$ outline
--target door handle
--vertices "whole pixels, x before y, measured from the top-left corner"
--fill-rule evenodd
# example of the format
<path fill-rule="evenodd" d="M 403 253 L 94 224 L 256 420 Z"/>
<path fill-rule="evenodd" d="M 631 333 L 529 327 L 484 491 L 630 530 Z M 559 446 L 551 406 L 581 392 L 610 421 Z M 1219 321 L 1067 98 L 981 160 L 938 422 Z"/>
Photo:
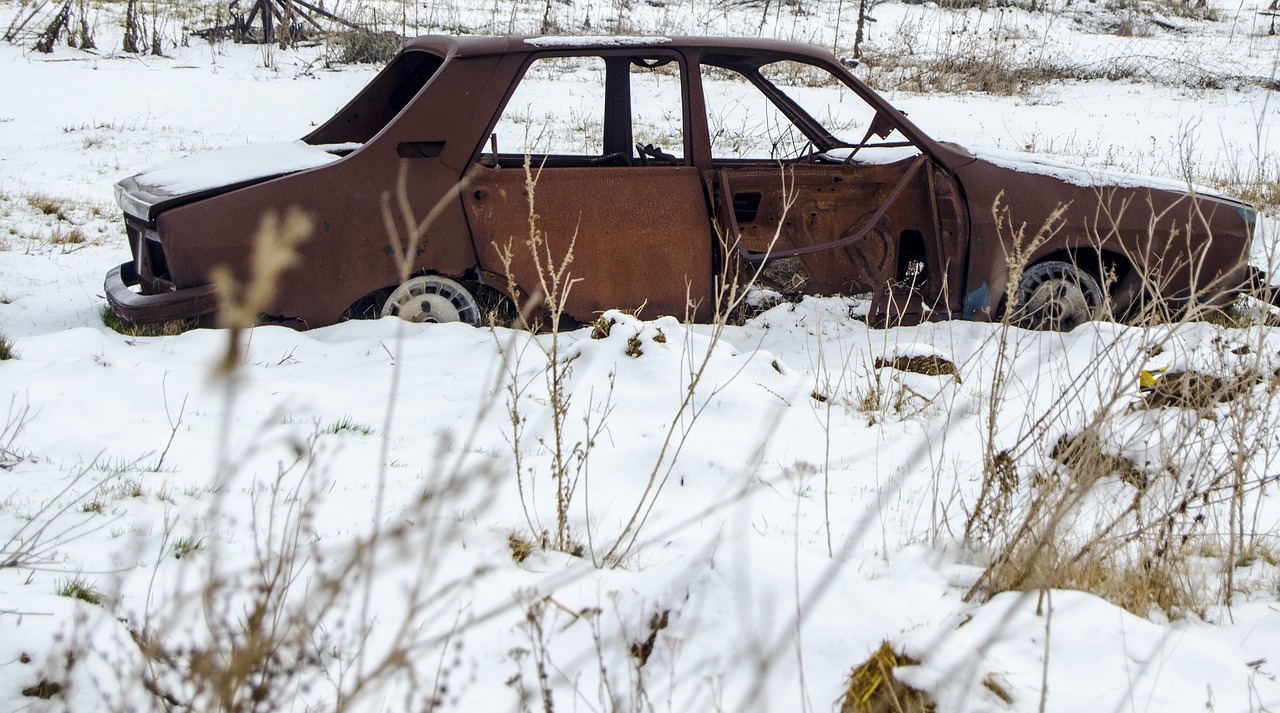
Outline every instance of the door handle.
<path fill-rule="evenodd" d="M 396 150 L 398 155 L 402 158 L 410 159 L 419 158 L 435 158 L 439 156 L 445 145 L 445 141 L 422 141 L 418 142 L 402 142 L 398 144 Z"/>

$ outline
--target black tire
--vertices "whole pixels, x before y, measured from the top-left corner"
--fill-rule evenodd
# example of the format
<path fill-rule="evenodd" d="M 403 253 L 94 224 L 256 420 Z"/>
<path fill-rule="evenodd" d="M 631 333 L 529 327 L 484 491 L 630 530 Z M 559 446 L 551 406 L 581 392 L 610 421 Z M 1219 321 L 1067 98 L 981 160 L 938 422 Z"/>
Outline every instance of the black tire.
<path fill-rule="evenodd" d="M 1055 260 L 1048 260 L 1029 267 L 1023 274 L 1014 296 L 1013 322 L 1023 328 L 1045 331 L 1070 331 L 1085 322 L 1099 318 L 1105 299 L 1103 291 L 1094 277 L 1071 263 Z"/>

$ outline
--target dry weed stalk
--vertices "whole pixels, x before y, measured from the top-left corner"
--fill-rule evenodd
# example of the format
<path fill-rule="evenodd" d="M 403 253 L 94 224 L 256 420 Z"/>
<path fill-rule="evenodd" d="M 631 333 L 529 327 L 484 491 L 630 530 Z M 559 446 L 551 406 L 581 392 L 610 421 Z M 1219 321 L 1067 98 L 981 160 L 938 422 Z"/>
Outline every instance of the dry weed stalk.
<path fill-rule="evenodd" d="M 239 333 L 257 325 L 260 314 L 275 301 L 280 276 L 298 263 L 297 247 L 310 238 L 313 228 L 313 220 L 297 207 L 290 207 L 283 219 L 273 211 L 264 214 L 259 226 L 250 263 L 251 274 L 247 282 L 241 283 L 225 265 L 220 265 L 211 270 L 210 279 L 217 292 L 220 304 L 219 323 L 230 330 L 229 347 L 217 370 L 221 376 L 228 377 L 233 373 L 240 360 Z"/>
<path fill-rule="evenodd" d="M 689 342 L 685 342 L 687 380 L 680 405 L 671 419 L 657 456 L 645 482 L 645 487 L 627 521 L 601 559 L 605 563 L 616 564 L 627 558 L 636 547 L 640 531 L 652 512 L 658 498 L 673 472 L 681 452 L 702 412 L 728 384 L 716 385 L 698 399 L 698 389 L 732 315 L 740 309 L 765 268 L 767 259 L 756 264 L 744 275 L 734 259 L 725 259 L 716 283 L 715 307 L 707 346 L 700 356 L 694 353 Z M 766 251 L 771 252 L 780 238 L 786 215 L 795 201 L 793 183 L 789 185 L 787 173 L 784 167 L 780 170 L 784 196 L 782 214 Z M 739 254 L 741 235 L 725 229 L 716 222 L 715 231 L 720 242 L 722 255 L 735 256 Z M 730 205 L 723 210 L 733 210 Z"/>
<path fill-rule="evenodd" d="M 1062 227 L 1062 217 L 1068 206 L 1059 204 L 1032 236 L 1027 236 L 1027 224 L 1023 222 L 1015 226 L 1010 208 L 1002 203 L 1003 191 L 992 204 L 992 216 L 1000 235 L 1009 235 L 1001 244 L 1007 246 L 1006 261 L 1008 273 L 1005 286 L 1006 304 L 995 338 L 996 353 L 992 382 L 986 393 L 986 421 L 984 431 L 982 484 L 976 501 L 965 522 L 964 540 L 991 535 L 993 527 L 1003 522 L 1012 497 L 1011 464 L 1008 453 L 997 449 L 998 418 L 1006 397 L 1014 356 L 1009 353 L 1010 331 L 1017 316 L 1019 306 L 1013 303 L 1024 271 L 1031 256 Z"/>
<path fill-rule="evenodd" d="M 75 512 L 78 505 L 89 501 L 111 484 L 112 478 L 91 485 L 78 494 L 72 494 L 87 481 L 90 474 L 99 464 L 96 459 L 79 470 L 56 495 L 46 501 L 12 534 L 0 546 L 0 569 L 14 568 L 35 569 L 58 569 L 58 550 L 62 546 L 101 531 L 118 518 L 111 518 L 101 523 L 87 522 L 67 522 L 66 514 Z M 19 425 L 26 425 L 24 419 Z"/>
<path fill-rule="evenodd" d="M 814 370 L 816 383 L 811 396 L 810 405 L 813 409 L 823 431 L 823 460 L 822 464 L 823 486 L 823 515 L 825 536 L 828 556 L 833 556 L 832 534 L 830 508 L 831 434 L 831 422 L 832 412 L 837 400 L 837 395 L 846 390 L 846 381 L 851 375 L 851 367 L 852 350 L 840 349 L 840 358 L 835 368 L 839 376 L 833 381 L 827 365 L 826 351 L 823 345 L 823 340 L 819 340 Z M 816 332 L 822 334 L 821 318 L 819 316 Z"/>
<path fill-rule="evenodd" d="M 421 219 L 417 218 L 408 194 L 408 162 L 401 161 L 396 186 L 394 208 L 390 191 L 385 191 L 380 195 L 383 223 L 397 267 L 400 282 L 405 282 L 414 273 L 415 261 L 425 250 L 425 237 L 430 227 L 466 187 L 470 182 L 470 177 L 462 177 L 451 190 L 442 195 Z"/>
<path fill-rule="evenodd" d="M 0 470 L 7 470 L 23 460 L 17 444 L 19 436 L 34 417 L 31 411 L 30 403 L 26 400 L 20 404 L 16 393 L 11 395 L 3 426 L 0 430 Z"/>
<path fill-rule="evenodd" d="M 497 485 L 493 474 L 458 470 L 441 473 L 409 504 L 394 524 L 336 544 L 325 543 L 317 527 L 326 484 L 317 455 L 318 428 L 305 442 L 297 442 L 295 459 L 279 467 L 274 479 L 251 496 L 252 559 L 246 569 L 231 560 L 231 553 L 217 541 L 198 557 L 179 560 L 174 567 L 195 569 L 200 588 L 196 596 L 170 596 L 167 608 L 149 610 L 143 626 L 131 632 L 144 657 L 147 691 L 173 706 L 226 711 L 271 711 L 287 708 L 301 691 L 335 711 L 348 710 L 369 699 L 383 700 L 389 694 L 403 695 L 406 710 L 441 705 L 441 691 L 423 678 L 429 673 L 419 665 L 421 654 L 447 646 L 465 626 L 449 623 L 457 592 L 484 577 L 484 568 L 447 576 L 442 567 L 450 543 L 458 541 L 463 524 L 447 512 L 449 502 Z M 376 618 L 352 615 L 362 610 L 367 584 L 378 577 L 390 560 L 409 567 L 410 577 L 398 591 L 398 606 Z M 194 625 L 199 633 L 189 644 L 173 645 L 170 640 Z M 168 563 L 168 546 L 161 546 L 158 567 Z M 376 621 L 380 633 L 376 649 L 369 638 Z"/>
<path fill-rule="evenodd" d="M 596 438 L 604 427 L 603 418 L 593 429 L 588 415 L 586 436 L 570 445 L 566 428 L 572 397 L 570 390 L 573 357 L 563 358 L 561 329 L 564 313 L 573 285 L 579 280 L 572 275 L 573 250 L 578 236 L 575 230 L 562 256 L 554 256 L 551 244 L 540 228 L 536 204 L 536 191 L 539 172 L 533 170 L 531 156 L 526 155 L 524 165 L 528 203 L 528 233 L 523 245 L 532 259 L 538 285 L 521 307 L 521 322 L 528 326 L 535 311 L 546 310 L 549 326 L 549 337 L 546 344 L 536 339 L 531 340 L 542 352 L 547 364 L 543 372 L 547 393 L 552 442 L 546 445 L 551 456 L 550 473 L 554 484 L 556 507 L 555 532 L 548 545 L 557 550 L 582 555 L 582 547 L 576 543 L 570 525 L 570 513 L 574 497 Z M 526 520 L 538 535 L 524 487 L 522 441 L 525 419 L 520 408 L 520 401 L 530 383 L 520 384 L 518 377 L 520 359 L 520 355 L 506 364 L 510 379 L 506 385 L 517 480 Z M 521 294 L 513 266 L 517 248 L 513 239 L 504 246 L 494 245 L 506 273 L 509 295 Z M 532 479 L 528 500 L 533 500 Z"/>
<path fill-rule="evenodd" d="M 687 376 L 682 398 L 669 425 L 642 492 L 620 532 L 608 538 L 602 552 L 595 550 L 596 535 L 587 528 L 587 548 L 579 544 L 569 525 L 571 507 L 579 484 L 586 488 L 591 453 L 596 439 L 605 429 L 612 405 L 613 375 L 602 403 L 593 396 L 583 420 L 583 436 L 571 443 L 567 430 L 572 395 L 570 391 L 573 356 L 562 356 L 560 327 L 569 294 L 577 280 L 570 271 L 577 234 L 572 235 L 564 255 L 556 256 L 541 229 L 535 201 L 539 171 L 533 169 L 531 156 L 525 155 L 529 232 L 523 247 L 531 255 L 538 285 L 521 307 L 522 321 L 528 326 L 535 311 L 544 311 L 548 318 L 550 334 L 546 342 L 531 340 L 547 359 L 543 372 L 552 442 L 544 444 L 551 457 L 550 470 L 556 493 L 556 527 L 554 535 L 541 529 L 534 502 L 536 494 L 534 470 L 526 465 L 522 445 L 527 417 L 520 405 L 532 382 L 520 382 L 519 373 L 523 350 L 509 350 L 506 365 L 510 436 L 522 508 L 535 540 L 551 548 L 577 555 L 590 555 L 597 566 L 617 566 L 634 551 L 639 533 L 676 466 L 681 451 L 702 411 L 727 384 L 722 384 L 703 395 L 698 388 L 732 314 L 738 312 L 763 269 L 763 263 L 754 266 L 746 276 L 727 259 L 716 282 L 716 302 L 709 343 L 699 358 L 685 338 Z M 504 267 L 510 295 L 522 294 L 513 270 L 518 249 L 513 239 L 505 245 L 493 244 Z M 724 255 L 736 255 L 740 237 L 717 229 Z M 785 194 L 784 210 L 794 202 L 784 170 L 782 177 Z M 689 302 L 686 317 L 690 318 L 697 306 Z M 780 235 L 775 232 L 770 250 Z M 602 414 L 593 420 L 593 410 Z"/>

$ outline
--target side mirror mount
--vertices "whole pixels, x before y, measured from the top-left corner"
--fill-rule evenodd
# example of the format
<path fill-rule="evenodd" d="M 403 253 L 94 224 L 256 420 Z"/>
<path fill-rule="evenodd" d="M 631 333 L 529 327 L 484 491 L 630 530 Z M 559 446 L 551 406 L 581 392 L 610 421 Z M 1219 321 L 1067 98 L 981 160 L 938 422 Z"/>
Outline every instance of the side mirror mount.
<path fill-rule="evenodd" d="M 897 128 L 883 113 L 877 112 L 871 123 L 869 132 L 882 139 L 886 138 Z"/>

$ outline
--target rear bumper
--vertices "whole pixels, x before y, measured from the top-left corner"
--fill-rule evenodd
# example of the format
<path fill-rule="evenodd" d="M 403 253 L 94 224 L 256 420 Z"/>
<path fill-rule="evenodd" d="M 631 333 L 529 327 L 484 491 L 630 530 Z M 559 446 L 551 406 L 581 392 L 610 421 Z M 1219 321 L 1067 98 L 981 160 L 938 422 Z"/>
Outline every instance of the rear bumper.
<path fill-rule="evenodd" d="M 214 285 L 208 285 L 182 289 L 150 295 L 142 294 L 129 289 L 140 284 L 141 280 L 133 263 L 128 262 L 110 270 L 106 275 L 104 289 L 108 303 L 113 312 L 125 320 L 138 324 L 143 324 L 194 318 L 215 312 L 218 306 L 218 300 Z"/>

